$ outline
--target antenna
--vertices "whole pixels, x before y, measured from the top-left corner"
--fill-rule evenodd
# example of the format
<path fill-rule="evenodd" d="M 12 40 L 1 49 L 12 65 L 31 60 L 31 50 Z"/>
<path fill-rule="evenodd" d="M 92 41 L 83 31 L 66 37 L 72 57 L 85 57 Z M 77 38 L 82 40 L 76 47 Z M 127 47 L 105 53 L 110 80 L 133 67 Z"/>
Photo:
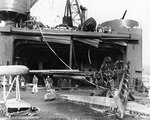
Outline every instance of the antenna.
<path fill-rule="evenodd" d="M 124 19 L 127 11 L 126 9 L 121 19 Z"/>

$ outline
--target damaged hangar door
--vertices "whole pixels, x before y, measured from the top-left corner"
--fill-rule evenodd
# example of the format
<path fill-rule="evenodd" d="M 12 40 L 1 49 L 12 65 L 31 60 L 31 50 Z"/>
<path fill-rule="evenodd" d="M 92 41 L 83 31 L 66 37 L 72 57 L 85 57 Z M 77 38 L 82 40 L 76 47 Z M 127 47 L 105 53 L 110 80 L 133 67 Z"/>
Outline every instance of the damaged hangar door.
<path fill-rule="evenodd" d="M 82 42 L 78 40 L 75 40 L 74 43 L 74 48 L 76 59 L 76 63 L 78 67 L 76 67 L 82 71 L 99 71 L 103 62 L 104 58 L 108 56 L 111 57 L 113 63 L 115 63 L 117 61 L 122 61 L 122 66 L 123 68 L 125 61 L 126 63 L 126 48 L 127 48 L 125 43 L 121 42 L 115 42 L 113 41 L 109 42 L 103 41 L 105 42 L 99 42 L 99 45 L 97 46 L 95 46 L 88 44 L 83 43 L 83 39 L 82 38 Z M 73 65 L 75 65 L 74 62 Z"/>
<path fill-rule="evenodd" d="M 20 37 L 16 36 L 13 44 L 14 46 L 14 55 L 13 60 L 14 64 L 20 64 L 25 65 L 29 67 L 29 69 L 33 70 L 48 69 L 64 69 L 65 67 L 57 57 L 49 48 L 45 43 L 46 42 L 41 41 L 41 39 L 40 37 L 36 37 L 18 36 Z M 56 43 L 49 42 L 48 44 L 52 47 L 52 48 L 59 56 L 60 57 L 68 64 L 69 62 L 69 45 Z"/>

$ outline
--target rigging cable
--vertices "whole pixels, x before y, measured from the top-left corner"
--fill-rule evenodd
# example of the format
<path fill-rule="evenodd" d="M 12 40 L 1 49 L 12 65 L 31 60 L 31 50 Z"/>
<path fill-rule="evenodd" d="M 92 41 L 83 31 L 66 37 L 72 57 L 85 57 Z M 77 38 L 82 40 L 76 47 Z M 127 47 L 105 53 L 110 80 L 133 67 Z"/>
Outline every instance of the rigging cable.
<path fill-rule="evenodd" d="M 73 69 L 65 63 L 58 55 L 51 47 L 45 39 L 45 38 L 40 27 L 38 26 L 39 29 L 42 36 L 43 40 L 47 45 L 49 48 L 58 58 L 65 66 L 71 70 Z M 94 83 L 89 81 L 85 78 L 84 80 L 91 84 L 95 86 L 96 86 L 98 85 Z M 102 86 L 98 86 L 98 87 L 104 89 L 108 89 Z M 85 74 L 84 76 L 86 76 Z"/>
<path fill-rule="evenodd" d="M 39 29 L 42 36 L 43 40 L 47 45 L 49 48 L 56 56 L 65 66 L 71 70 L 73 69 L 65 63 L 58 55 L 52 48 L 45 39 L 45 38 L 40 27 L 38 26 Z"/>

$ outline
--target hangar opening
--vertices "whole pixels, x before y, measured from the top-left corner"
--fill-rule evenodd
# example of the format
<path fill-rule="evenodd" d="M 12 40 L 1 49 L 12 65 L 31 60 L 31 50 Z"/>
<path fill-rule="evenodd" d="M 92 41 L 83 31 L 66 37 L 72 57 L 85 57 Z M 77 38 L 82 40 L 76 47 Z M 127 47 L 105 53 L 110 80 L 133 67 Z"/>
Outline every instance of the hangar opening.
<path fill-rule="evenodd" d="M 68 69 L 66 65 L 65 67 L 65 62 L 68 66 L 70 62 L 70 44 L 63 44 L 52 42 L 48 42 L 48 46 L 45 42 L 41 41 L 30 40 L 20 39 L 15 39 L 13 44 L 14 46 L 14 63 L 28 66 L 30 70 L 34 70 L 53 69 Z M 124 46 L 119 45 L 112 42 L 110 43 L 103 43 L 105 42 L 99 43 L 99 47 L 95 47 L 88 44 L 83 43 L 79 41 L 73 41 L 72 54 L 72 61 L 71 59 L 72 64 L 71 68 L 73 69 L 77 69 L 81 71 L 90 72 L 95 71 L 99 71 L 103 61 L 106 56 L 110 56 L 112 58 L 112 62 L 116 63 L 115 62 L 115 61 L 120 60 L 124 61 L 125 59 L 125 54 L 126 47 Z M 40 80 L 39 84 L 44 85 L 44 81 L 42 80 L 43 81 Z M 53 85 L 57 86 L 58 82 L 55 81 Z M 28 82 L 32 83 L 32 81 L 31 77 Z M 44 79 L 43 78 L 40 74 L 39 77 L 40 79 Z M 62 63 L 61 59 L 62 60 L 64 61 Z M 71 84 L 75 84 L 77 83 L 73 83 Z M 50 45 L 51 49 L 49 47 Z"/>
<path fill-rule="evenodd" d="M 49 69 L 67 69 L 67 67 L 62 63 L 61 58 L 65 63 L 69 65 L 70 45 L 66 44 L 53 43 L 49 42 L 48 43 L 52 49 L 52 51 L 45 42 L 34 41 L 30 40 L 31 41 L 25 40 L 20 40 L 16 39 L 14 42 L 14 63 L 26 65 L 32 70 Z M 124 60 L 125 56 L 124 54 L 125 52 L 126 47 L 122 46 L 112 43 L 100 43 L 98 48 L 89 45 L 81 42 L 75 41 L 73 42 L 72 59 L 72 69 L 78 69 L 82 71 L 87 71 L 89 70 L 98 71 L 101 65 L 103 60 L 106 56 L 110 56 L 111 57 L 113 62 L 114 62 L 118 60 Z M 53 53 L 55 52 L 56 54 Z"/>

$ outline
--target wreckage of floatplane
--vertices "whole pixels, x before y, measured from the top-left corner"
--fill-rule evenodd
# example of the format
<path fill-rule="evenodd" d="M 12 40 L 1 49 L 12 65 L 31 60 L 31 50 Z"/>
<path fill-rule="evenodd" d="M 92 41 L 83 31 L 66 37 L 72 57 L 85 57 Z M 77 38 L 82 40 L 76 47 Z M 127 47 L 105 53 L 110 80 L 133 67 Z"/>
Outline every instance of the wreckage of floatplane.
<path fill-rule="evenodd" d="M 20 65 L 10 65 L 8 66 L 0 66 L 0 75 L 4 78 L 2 79 L 3 91 L 3 101 L 0 101 L 0 106 L 1 106 L 0 110 L 1 112 L 1 116 L 6 116 L 10 117 L 16 115 L 31 115 L 36 114 L 36 113 L 39 109 L 37 107 L 33 107 L 30 103 L 24 102 L 26 101 L 21 100 L 20 92 L 20 88 L 19 83 L 21 75 L 27 74 L 29 71 L 29 70 L 26 66 Z M 12 91 L 14 84 L 16 87 L 16 97 L 14 98 L 8 99 L 9 96 L 11 91 Z M 6 86 L 7 78 L 5 77 L 8 77 L 8 75 L 10 80 L 11 78 L 12 82 L 10 86 L 8 91 L 6 91 Z"/>

